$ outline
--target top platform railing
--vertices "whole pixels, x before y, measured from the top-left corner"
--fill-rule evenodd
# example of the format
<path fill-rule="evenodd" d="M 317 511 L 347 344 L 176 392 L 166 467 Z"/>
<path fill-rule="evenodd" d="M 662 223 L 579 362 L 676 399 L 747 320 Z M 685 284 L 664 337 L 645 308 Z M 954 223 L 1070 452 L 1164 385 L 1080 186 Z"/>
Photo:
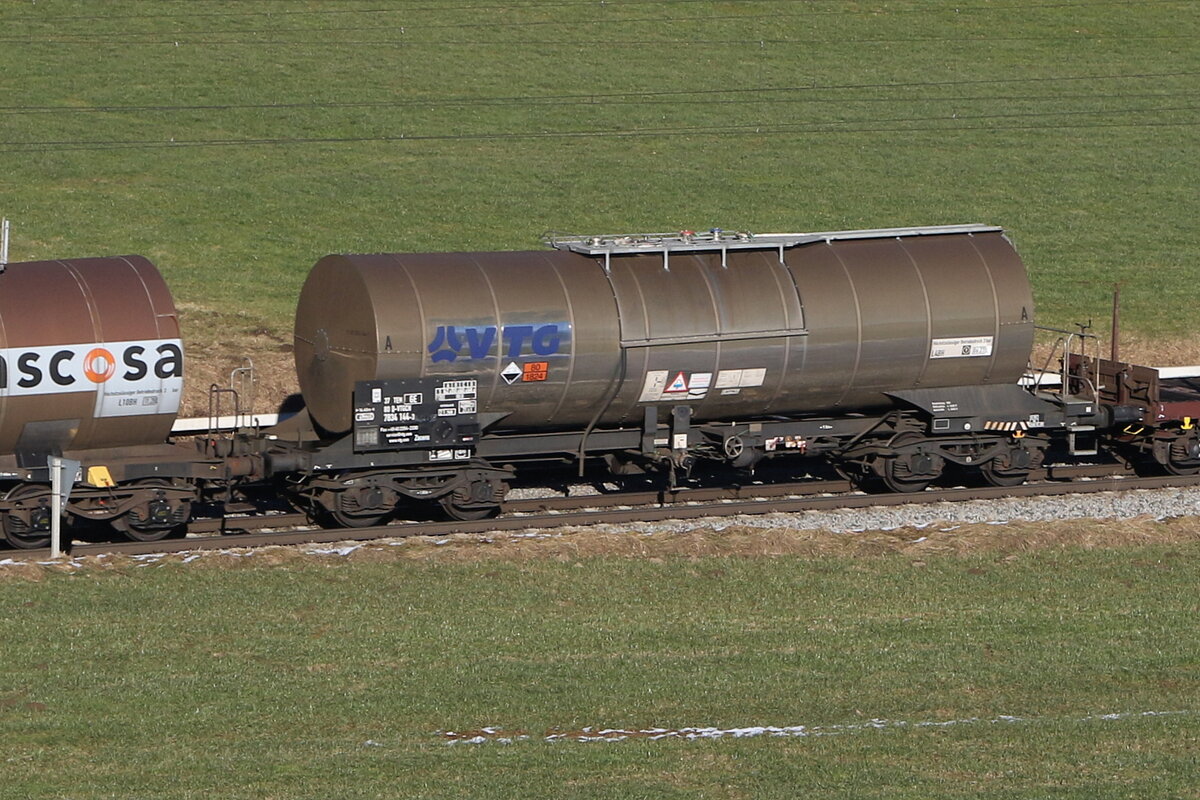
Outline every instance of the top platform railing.
<path fill-rule="evenodd" d="M 743 231 L 728 231 L 716 228 L 701 232 L 687 230 L 665 233 L 583 235 L 552 233 L 545 234 L 543 241 L 547 246 L 591 256 L 604 256 L 606 270 L 613 255 L 662 253 L 664 269 L 669 269 L 669 254 L 674 253 L 722 252 L 722 267 L 727 266 L 727 253 L 731 250 L 774 249 L 779 250 L 779 260 L 783 263 L 785 249 L 805 244 L 860 239 L 900 238 L 937 235 L 1000 232 L 1002 228 L 978 224 L 955 225 L 801 233 L 777 233 L 759 234 Z"/>

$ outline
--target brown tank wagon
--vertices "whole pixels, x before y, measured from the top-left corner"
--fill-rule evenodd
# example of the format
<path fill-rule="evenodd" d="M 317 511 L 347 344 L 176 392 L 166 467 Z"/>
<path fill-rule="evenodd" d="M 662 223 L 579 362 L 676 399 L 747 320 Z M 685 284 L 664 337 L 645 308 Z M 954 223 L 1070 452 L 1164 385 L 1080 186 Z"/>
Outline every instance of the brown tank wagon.
<path fill-rule="evenodd" d="M 173 297 L 157 268 L 141 255 L 11 263 L 0 270 L 0 524 L 9 543 L 21 547 L 42 545 L 49 529 L 49 456 L 66 456 L 82 464 L 67 508 L 74 522 L 94 521 L 114 524 L 136 538 L 156 538 L 187 521 L 195 488 L 180 480 L 197 472 L 195 450 L 166 444 L 178 412 L 183 380 L 183 349 Z"/>
<path fill-rule="evenodd" d="M 160 272 L 141 256 L 10 263 L 0 274 L 0 455 L 30 455 L 68 450 L 161 443 L 168 437 L 178 411 L 183 377 L 183 351 L 175 305 Z"/>
<path fill-rule="evenodd" d="M 551 251 L 327 256 L 316 264 L 302 290 L 296 315 L 295 358 L 302 392 L 315 422 L 332 433 L 351 429 L 353 389 L 358 381 L 441 376 L 478 380 L 478 414 L 504 414 L 498 430 L 559 429 L 641 423 L 641 405 L 687 403 L 695 420 L 873 410 L 893 404 L 885 393 L 908 389 L 1016 384 L 1028 362 L 1033 340 L 1033 300 L 1024 265 L 1000 229 L 981 225 L 934 228 L 773 236 L 722 236 L 673 242 L 662 236 L 554 239 Z"/>
<path fill-rule="evenodd" d="M 154 265 L 138 256 L 12 264 L 0 272 L 0 528 L 13 547 L 39 547 L 51 528 L 50 456 L 80 462 L 63 507 L 68 529 L 110 527 L 134 539 L 151 540 L 181 531 L 192 516 L 302 509 L 329 526 L 364 526 L 415 514 L 433 502 L 462 520 L 498 513 L 513 478 L 561 482 L 568 470 L 607 483 L 629 479 L 673 487 L 705 471 L 739 483 L 763 460 L 785 455 L 816 456 L 862 486 L 916 492 L 951 470 L 996 485 L 1016 485 L 1038 468 L 1052 447 L 1066 459 L 1098 453 L 1179 472 L 1200 472 L 1200 394 L 1162 388 L 1156 370 L 1101 359 L 1074 345 L 1097 341 L 1084 331 L 1063 334 L 1057 385 L 1022 385 L 1034 338 L 1033 301 L 1026 269 L 1002 229 L 982 224 L 916 228 L 764 235 L 724 232 L 548 237 L 546 251 L 327 256 L 316 263 L 300 295 L 295 322 L 295 363 L 304 403 L 301 412 L 271 428 L 244 427 L 178 442 L 170 438 L 183 382 L 183 348 L 171 295 Z"/>
<path fill-rule="evenodd" d="M 496 510 L 514 464 L 537 459 L 603 460 L 615 474 L 689 471 L 698 460 L 714 460 L 745 468 L 781 452 L 829 456 L 845 474 L 898 491 L 918 491 L 953 464 L 979 470 L 990 483 L 1018 483 L 1041 463 L 1052 429 L 1092 430 L 1109 422 L 1101 404 L 1039 397 L 1017 385 L 1029 362 L 1034 333 L 1032 293 L 1024 265 L 1001 229 L 983 224 L 805 234 L 693 233 L 605 236 L 551 236 L 548 251 L 327 256 L 315 265 L 300 294 L 295 325 L 295 365 L 309 414 L 321 436 L 339 443 L 306 461 L 281 455 L 279 466 L 305 465 L 328 474 L 310 483 L 307 498 L 343 524 L 369 523 L 404 498 L 439 498 L 453 515 L 468 516 Z"/>

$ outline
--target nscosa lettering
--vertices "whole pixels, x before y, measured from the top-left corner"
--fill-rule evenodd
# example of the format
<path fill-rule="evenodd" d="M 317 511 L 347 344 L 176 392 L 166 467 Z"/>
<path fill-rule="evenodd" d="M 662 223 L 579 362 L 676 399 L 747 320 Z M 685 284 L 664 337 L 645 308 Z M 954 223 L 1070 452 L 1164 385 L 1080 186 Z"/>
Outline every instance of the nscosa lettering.
<path fill-rule="evenodd" d="M 10 396 L 45 394 L 96 390 L 100 386 L 120 384 L 133 386 L 183 379 L 183 352 L 180 340 L 153 340 L 147 341 L 100 343 L 83 343 L 75 345 L 0 349 L 0 393 Z"/>

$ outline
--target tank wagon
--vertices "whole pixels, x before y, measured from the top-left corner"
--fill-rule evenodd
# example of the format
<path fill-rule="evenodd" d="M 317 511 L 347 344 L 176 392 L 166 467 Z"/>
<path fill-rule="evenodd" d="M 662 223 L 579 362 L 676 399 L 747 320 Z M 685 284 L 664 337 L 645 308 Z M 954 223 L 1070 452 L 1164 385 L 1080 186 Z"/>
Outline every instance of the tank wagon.
<path fill-rule="evenodd" d="M 156 267 L 141 256 L 8 263 L 0 274 L 0 519 L 7 542 L 18 547 L 41 546 L 50 527 L 51 504 L 47 456 L 54 455 L 81 461 L 80 473 L 67 506 L 71 521 L 109 523 L 135 538 L 156 538 L 188 521 L 194 491 L 189 482 L 202 472 L 194 450 L 166 443 L 178 411 L 183 378 L 183 350 L 173 298 Z"/>
<path fill-rule="evenodd" d="M 549 237 L 547 251 L 327 256 L 314 266 L 300 294 L 295 327 L 295 361 L 315 443 L 273 452 L 267 470 L 307 474 L 300 490 L 307 501 L 345 525 L 378 523 L 405 499 L 438 499 L 453 516 L 468 517 L 495 512 L 513 471 L 529 461 L 603 459 L 616 475 L 661 469 L 672 479 L 703 458 L 749 469 L 761 459 L 784 453 L 827 456 L 847 475 L 897 491 L 922 490 L 951 463 L 978 470 L 994 484 L 1018 484 L 1041 463 L 1053 430 L 1066 431 L 1076 452 L 1095 445 L 1089 434 L 1133 414 L 1087 397 L 1030 393 L 1017 384 L 1029 362 L 1034 335 L 1033 300 L 1024 266 L 1000 227 L 964 225 L 804 234 L 703 233 Z"/>
<path fill-rule="evenodd" d="M 1163 388 L 1156 371 L 1064 347 L 1058 386 L 1022 386 L 1034 339 L 1034 305 L 1024 265 L 1000 227 L 958 226 L 768 235 L 723 232 L 549 237 L 542 251 L 326 256 L 313 267 L 299 298 L 295 321 L 295 364 L 305 408 L 278 426 L 171 441 L 184 377 L 184 352 L 172 297 L 156 267 L 140 256 L 18 263 L 0 267 L 0 527 L 12 547 L 41 547 L 50 535 L 52 508 L 48 457 L 62 456 L 80 463 L 63 510 L 68 530 L 101 526 L 147 541 L 179 532 L 194 515 L 300 506 L 329 526 L 364 526 L 434 505 L 462 520 L 498 513 L 510 481 L 523 472 L 554 470 L 609 476 L 647 475 L 672 485 L 701 462 L 750 471 L 765 459 L 786 455 L 822 458 L 861 486 L 904 492 L 921 490 L 953 466 L 998 486 L 1020 484 L 1055 449 L 1086 458 L 1101 451 L 1178 473 L 1200 472 L 1200 386 Z"/>

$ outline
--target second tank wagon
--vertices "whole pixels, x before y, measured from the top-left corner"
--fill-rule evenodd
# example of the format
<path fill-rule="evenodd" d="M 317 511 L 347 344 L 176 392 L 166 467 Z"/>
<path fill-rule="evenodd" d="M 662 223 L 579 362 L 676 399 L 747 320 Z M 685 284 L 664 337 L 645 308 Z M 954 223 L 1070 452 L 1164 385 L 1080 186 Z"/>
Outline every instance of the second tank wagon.
<path fill-rule="evenodd" d="M 316 264 L 301 292 L 295 330 L 297 372 L 309 411 L 324 430 L 343 433 L 352 427 L 352 399 L 356 382 L 433 376 L 477 381 L 477 413 L 496 417 L 495 430 L 561 430 L 642 423 L 644 405 L 688 405 L 694 421 L 871 410 L 891 405 L 888 393 L 912 389 L 1015 384 L 1027 364 L 1033 340 L 1033 299 L 1023 263 L 999 227 L 959 226 L 758 236 L 726 233 L 551 238 L 548 251 L 327 256 Z"/>

